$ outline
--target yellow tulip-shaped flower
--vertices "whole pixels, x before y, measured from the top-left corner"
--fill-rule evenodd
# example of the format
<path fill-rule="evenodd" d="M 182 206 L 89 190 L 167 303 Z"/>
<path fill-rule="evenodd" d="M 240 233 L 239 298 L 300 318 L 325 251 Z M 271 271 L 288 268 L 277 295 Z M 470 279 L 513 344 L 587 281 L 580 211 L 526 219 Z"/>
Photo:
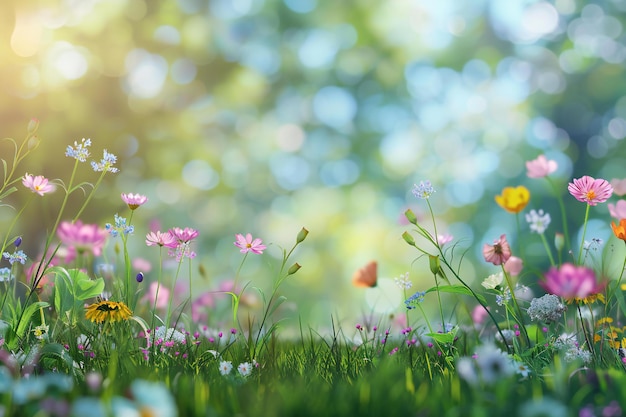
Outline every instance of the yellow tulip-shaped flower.
<path fill-rule="evenodd" d="M 502 195 L 498 195 L 494 198 L 498 204 L 507 211 L 513 213 L 519 213 L 525 208 L 529 201 L 530 197 L 530 192 L 526 187 L 522 186 L 516 187 L 505 187 L 502 192 Z"/>

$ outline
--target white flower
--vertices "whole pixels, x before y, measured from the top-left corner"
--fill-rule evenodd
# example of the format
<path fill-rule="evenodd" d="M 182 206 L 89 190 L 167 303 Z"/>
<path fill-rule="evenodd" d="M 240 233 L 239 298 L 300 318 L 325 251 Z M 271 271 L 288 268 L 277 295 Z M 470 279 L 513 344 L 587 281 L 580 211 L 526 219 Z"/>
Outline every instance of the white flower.
<path fill-rule="evenodd" d="M 49 327 L 48 325 L 42 324 L 43 325 L 36 326 L 33 330 L 33 332 L 35 336 L 38 340 L 43 340 L 46 334 L 48 333 Z"/>
<path fill-rule="evenodd" d="M 228 375 L 231 371 L 233 367 L 231 361 L 221 361 L 219 365 L 219 368 L 221 375 Z"/>
<path fill-rule="evenodd" d="M 476 362 L 481 374 L 483 382 L 490 384 L 494 383 L 503 378 L 511 375 L 514 371 L 511 361 L 505 353 L 492 344 L 482 345 L 476 350 Z"/>
<path fill-rule="evenodd" d="M 238 372 L 242 375 L 241 376 L 245 377 L 249 376 L 252 370 L 252 366 L 250 363 L 246 362 L 239 364 L 238 368 Z"/>
<path fill-rule="evenodd" d="M 395 284 L 401 289 L 409 289 L 412 287 L 412 283 L 409 278 L 409 274 L 407 271 L 404 275 L 400 275 L 400 277 L 396 278 L 394 278 Z"/>
<path fill-rule="evenodd" d="M 546 213 L 542 210 L 537 211 L 533 209 L 525 215 L 526 219 L 530 226 L 530 230 L 535 232 L 539 234 L 543 234 L 547 228 L 551 221 L 550 213 Z"/>
<path fill-rule="evenodd" d="M 502 284 L 504 277 L 503 272 L 498 272 L 500 273 L 493 274 L 487 277 L 481 284 L 481 285 L 487 289 L 494 289 Z"/>

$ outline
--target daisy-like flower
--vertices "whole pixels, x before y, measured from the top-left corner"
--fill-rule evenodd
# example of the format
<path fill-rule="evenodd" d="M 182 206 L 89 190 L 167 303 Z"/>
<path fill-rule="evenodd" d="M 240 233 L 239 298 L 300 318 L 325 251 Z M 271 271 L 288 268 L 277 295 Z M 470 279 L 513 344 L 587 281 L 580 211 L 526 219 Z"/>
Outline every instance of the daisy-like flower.
<path fill-rule="evenodd" d="M 146 242 L 145 240 L 147 246 L 164 246 L 170 248 L 175 248 L 178 244 L 176 237 L 169 232 L 163 232 L 157 231 L 155 232 L 149 232 L 146 236 Z"/>
<path fill-rule="evenodd" d="M 611 226 L 616 237 L 626 242 L 626 219 L 621 219 L 618 226 L 613 222 L 612 221 Z"/>
<path fill-rule="evenodd" d="M 407 272 L 399 277 L 394 278 L 395 284 L 401 289 L 409 289 L 412 287 L 412 283 L 410 279 L 409 278 L 409 273 Z"/>
<path fill-rule="evenodd" d="M 65 155 L 69 157 L 73 158 L 81 162 L 86 162 L 86 158 L 90 156 L 89 150 L 87 149 L 91 144 L 91 140 L 83 138 L 80 144 L 75 141 L 74 146 L 68 145 L 66 151 Z"/>
<path fill-rule="evenodd" d="M 47 193 L 55 191 L 55 186 L 49 183 L 49 180 L 42 176 L 33 176 L 27 173 L 26 173 L 22 180 L 23 185 L 28 188 L 32 191 L 42 196 Z"/>
<path fill-rule="evenodd" d="M 578 179 L 574 179 L 573 182 L 568 184 L 568 190 L 572 196 L 573 196 L 579 201 L 584 202 L 592 206 L 605 202 L 609 198 L 610 198 L 613 192 L 613 188 L 608 181 L 601 179 L 595 179 L 589 176 L 584 176 Z"/>
<path fill-rule="evenodd" d="M 127 194 L 122 193 L 121 196 L 122 200 L 126 203 L 131 210 L 135 210 L 136 209 L 140 206 L 144 204 L 148 201 L 148 199 L 145 195 L 135 194 L 131 193 Z"/>
<path fill-rule="evenodd" d="M 112 165 L 116 164 L 117 158 L 114 154 L 110 153 L 105 149 L 103 152 L 103 157 L 100 162 L 91 161 L 91 166 L 95 172 L 107 172 L 116 173 L 120 170 Z"/>
<path fill-rule="evenodd" d="M 567 300 L 582 299 L 598 293 L 602 290 L 602 286 L 597 282 L 596 276 L 593 270 L 584 266 L 579 266 L 569 263 L 565 263 L 558 269 L 552 266 L 549 271 L 545 274 L 545 281 L 540 284 L 547 292 L 561 297 Z"/>
<path fill-rule="evenodd" d="M 240 252 L 243 253 L 251 252 L 255 254 L 262 254 L 266 247 L 266 246 L 262 244 L 262 239 L 258 238 L 253 239 L 251 234 L 249 233 L 245 235 L 245 237 L 241 234 L 236 234 L 236 239 L 237 239 L 234 243 L 234 245 L 240 248 Z"/>
<path fill-rule="evenodd" d="M 2 268 L 0 268 L 0 282 L 8 282 L 12 280 L 13 280 L 14 276 L 11 273 L 11 269 L 6 267 Z"/>
<path fill-rule="evenodd" d="M 168 231 L 180 242 L 188 242 L 194 239 L 199 235 L 198 231 L 192 228 L 187 227 L 183 229 L 176 227 L 173 228 Z"/>
<path fill-rule="evenodd" d="M 12 265 L 17 262 L 23 265 L 24 265 L 28 257 L 27 256 L 22 250 L 20 250 L 13 253 L 5 252 L 3 253 L 3 257 L 8 260 L 11 265 Z"/>
<path fill-rule="evenodd" d="M 131 311 L 125 303 L 106 300 L 102 300 L 87 306 L 85 315 L 88 320 L 98 324 L 108 321 L 113 322 L 125 320 L 129 319 L 132 315 Z"/>
<path fill-rule="evenodd" d="M 502 234 L 499 239 L 494 241 L 493 245 L 484 244 L 483 249 L 483 255 L 485 260 L 495 265 L 500 265 L 506 262 L 511 256 L 511 250 L 505 234 Z"/>
<path fill-rule="evenodd" d="M 607 206 L 611 217 L 618 219 L 622 219 L 626 218 L 626 200 L 619 200 L 614 206 L 612 203 L 608 203 Z"/>
<path fill-rule="evenodd" d="M 435 190 L 430 181 L 421 181 L 419 185 L 415 183 L 412 192 L 415 197 L 422 199 L 428 199 L 435 191 Z"/>
<path fill-rule="evenodd" d="M 529 224 L 530 230 L 539 234 L 543 234 L 549 225 L 551 221 L 551 217 L 549 213 L 546 213 L 542 210 L 537 211 L 533 209 L 525 215 L 526 220 Z"/>
<path fill-rule="evenodd" d="M 250 375 L 252 370 L 252 366 L 249 362 L 245 362 L 238 365 L 238 371 L 241 376 L 246 377 Z"/>
<path fill-rule="evenodd" d="M 519 213 L 525 208 L 529 201 L 530 197 L 530 192 L 526 187 L 522 186 L 516 187 L 505 187 L 502 192 L 502 195 L 496 195 L 495 200 L 502 208 L 511 213 Z"/>
<path fill-rule="evenodd" d="M 48 325 L 43 324 L 38 326 L 37 326 L 33 329 L 33 333 L 38 340 L 43 340 L 46 334 L 48 333 L 49 327 Z"/>
<path fill-rule="evenodd" d="M 229 374 L 231 371 L 233 367 L 233 366 L 231 361 L 221 361 L 219 365 L 219 368 L 220 374 L 224 376 Z"/>
<path fill-rule="evenodd" d="M 540 155 L 534 160 L 528 161 L 526 162 L 527 174 L 528 178 L 543 178 L 556 171 L 558 167 L 557 162 L 553 160 L 548 160 L 544 155 Z"/>

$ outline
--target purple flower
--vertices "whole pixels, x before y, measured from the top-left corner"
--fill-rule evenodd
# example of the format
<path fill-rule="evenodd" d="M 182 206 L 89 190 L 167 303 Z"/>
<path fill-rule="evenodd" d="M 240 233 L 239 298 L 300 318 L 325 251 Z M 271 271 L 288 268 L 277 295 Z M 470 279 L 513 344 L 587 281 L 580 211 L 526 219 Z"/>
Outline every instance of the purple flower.
<path fill-rule="evenodd" d="M 568 300 L 585 298 L 590 295 L 598 293 L 602 290 L 602 286 L 597 281 L 596 276 L 593 270 L 584 266 L 579 266 L 569 263 L 565 263 L 559 269 L 552 267 L 545 275 L 545 282 L 539 283 L 548 293 L 556 295 Z"/>
<path fill-rule="evenodd" d="M 262 244 L 262 239 L 258 238 L 253 239 L 251 234 L 249 232 L 245 237 L 241 234 L 236 234 L 236 239 L 237 239 L 234 243 L 234 245 L 240 248 L 240 252 L 243 253 L 251 252 L 255 254 L 262 254 L 266 247 L 266 246 Z"/>

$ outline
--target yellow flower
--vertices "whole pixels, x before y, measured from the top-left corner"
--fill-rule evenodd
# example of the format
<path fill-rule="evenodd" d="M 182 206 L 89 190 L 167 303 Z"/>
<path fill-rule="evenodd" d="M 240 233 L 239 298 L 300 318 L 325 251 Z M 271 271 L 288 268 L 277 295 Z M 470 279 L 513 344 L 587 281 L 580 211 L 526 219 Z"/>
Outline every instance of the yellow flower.
<path fill-rule="evenodd" d="M 529 201 L 530 197 L 530 192 L 526 187 L 522 186 L 516 187 L 505 187 L 502 192 L 502 195 L 496 195 L 495 200 L 502 208 L 511 213 L 519 213 L 525 208 Z"/>
<path fill-rule="evenodd" d="M 126 320 L 132 316 L 131 310 L 122 302 L 117 302 L 105 300 L 94 303 L 87 307 L 85 315 L 87 319 L 95 323 L 101 323 L 107 320 L 113 322 Z"/>

